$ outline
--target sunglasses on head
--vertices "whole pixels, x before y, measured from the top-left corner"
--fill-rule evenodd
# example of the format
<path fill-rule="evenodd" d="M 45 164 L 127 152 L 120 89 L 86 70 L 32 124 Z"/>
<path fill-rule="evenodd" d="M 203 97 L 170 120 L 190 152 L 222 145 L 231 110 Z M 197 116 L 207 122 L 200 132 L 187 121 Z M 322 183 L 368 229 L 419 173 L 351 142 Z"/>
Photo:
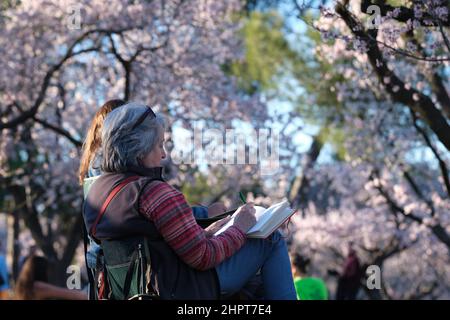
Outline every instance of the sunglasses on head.
<path fill-rule="evenodd" d="M 132 129 L 133 130 L 142 123 L 149 114 L 151 115 L 152 119 L 155 118 L 156 118 L 156 114 L 153 111 L 149 106 L 145 106 L 147 107 L 146 111 L 142 114 L 133 126 Z"/>

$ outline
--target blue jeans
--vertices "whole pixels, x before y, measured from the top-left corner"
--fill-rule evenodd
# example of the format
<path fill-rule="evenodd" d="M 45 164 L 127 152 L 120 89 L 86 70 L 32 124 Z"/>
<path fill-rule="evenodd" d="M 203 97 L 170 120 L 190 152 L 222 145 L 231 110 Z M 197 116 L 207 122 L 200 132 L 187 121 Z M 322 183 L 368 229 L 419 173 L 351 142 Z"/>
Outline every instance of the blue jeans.
<path fill-rule="evenodd" d="M 261 273 L 264 290 L 264 298 L 268 300 L 296 300 L 297 298 L 292 275 L 290 261 L 286 244 L 280 232 L 276 231 L 271 236 L 266 239 L 255 239 L 249 238 L 241 249 L 232 256 L 224 261 L 216 267 L 222 294 L 226 296 L 229 296 L 237 292 L 261 269 Z"/>
<path fill-rule="evenodd" d="M 86 263 L 89 268 L 92 269 L 96 269 L 97 259 L 97 255 L 98 255 L 101 248 L 100 246 L 89 237 L 89 247 L 87 251 L 86 259 Z"/>

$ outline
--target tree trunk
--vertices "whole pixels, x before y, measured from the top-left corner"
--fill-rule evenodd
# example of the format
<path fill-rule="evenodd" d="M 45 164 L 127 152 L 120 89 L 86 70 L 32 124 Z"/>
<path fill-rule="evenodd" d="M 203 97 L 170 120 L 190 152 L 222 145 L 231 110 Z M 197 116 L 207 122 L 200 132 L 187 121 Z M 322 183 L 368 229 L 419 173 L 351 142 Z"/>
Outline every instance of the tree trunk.
<path fill-rule="evenodd" d="M 20 246 L 18 241 L 19 229 L 20 226 L 19 221 L 19 216 L 17 212 L 18 211 L 14 211 L 10 214 L 6 215 L 7 233 L 7 256 L 10 263 L 11 269 L 12 281 L 16 281 L 19 271 Z"/>
<path fill-rule="evenodd" d="M 66 247 L 64 249 L 64 253 L 61 259 L 56 262 L 54 266 L 54 271 L 55 275 L 52 280 L 56 285 L 65 286 L 67 278 L 67 268 L 73 261 L 73 259 L 81 239 L 82 230 L 82 226 L 83 220 L 81 214 L 78 214 L 74 221 L 72 228 L 69 233 L 67 237 L 68 239 Z"/>
<path fill-rule="evenodd" d="M 20 249 L 19 239 L 20 225 L 20 220 L 18 212 L 14 212 L 12 217 L 13 223 L 12 232 L 12 245 L 13 249 L 12 262 L 12 276 L 15 282 L 20 271 L 19 269 Z"/>
<path fill-rule="evenodd" d="M 323 146 L 321 139 L 321 135 L 326 128 L 322 128 L 318 134 L 313 137 L 313 141 L 308 151 L 305 156 L 302 167 L 302 172 L 299 176 L 295 178 L 291 186 L 289 193 L 289 198 L 290 198 L 292 207 L 297 209 L 301 208 L 304 216 L 304 210 L 307 202 L 306 195 L 309 184 L 309 180 L 306 175 L 307 171 L 313 168 L 319 156 Z"/>

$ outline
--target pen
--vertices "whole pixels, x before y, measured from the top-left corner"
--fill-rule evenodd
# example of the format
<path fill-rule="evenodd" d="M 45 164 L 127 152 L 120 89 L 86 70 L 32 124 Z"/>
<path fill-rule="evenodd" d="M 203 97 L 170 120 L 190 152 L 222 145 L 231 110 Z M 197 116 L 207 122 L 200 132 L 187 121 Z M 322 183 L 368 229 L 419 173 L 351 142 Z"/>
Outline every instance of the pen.
<path fill-rule="evenodd" d="M 243 194 L 241 193 L 243 192 L 239 192 L 239 194 L 241 201 L 245 204 L 246 204 L 246 200 Z"/>

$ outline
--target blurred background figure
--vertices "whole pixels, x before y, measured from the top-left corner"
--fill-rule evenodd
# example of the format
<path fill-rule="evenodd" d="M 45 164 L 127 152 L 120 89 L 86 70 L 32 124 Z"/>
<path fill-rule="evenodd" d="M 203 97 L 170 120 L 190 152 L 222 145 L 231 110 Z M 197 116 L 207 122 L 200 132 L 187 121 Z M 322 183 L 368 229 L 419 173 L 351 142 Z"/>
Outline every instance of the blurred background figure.
<path fill-rule="evenodd" d="M 18 300 L 39 300 L 52 299 L 75 300 L 87 300 L 87 293 L 79 290 L 71 290 L 66 288 L 58 287 L 48 283 L 48 260 L 44 257 L 31 254 L 25 261 L 17 280 L 14 292 L 14 298 Z"/>
<path fill-rule="evenodd" d="M 9 298 L 9 288 L 10 290 L 9 281 L 9 277 L 6 259 L 2 252 L 0 251 L 0 300 Z M 0 249 L 1 251 L 2 245 L 2 244 L 0 241 Z"/>
<path fill-rule="evenodd" d="M 344 263 L 343 270 L 338 280 L 338 285 L 336 295 L 336 300 L 355 300 L 361 284 L 360 280 L 361 280 L 363 274 L 361 266 L 355 250 L 352 243 L 349 243 L 349 252 Z"/>
<path fill-rule="evenodd" d="M 19 271 L 22 270 L 25 263 L 30 256 L 34 256 L 34 255 L 38 256 L 42 254 L 36 245 L 32 245 L 27 248 L 27 247 L 21 244 L 18 245 L 22 248 L 18 251 L 20 251 L 20 254 L 18 260 L 18 269 Z"/>
<path fill-rule="evenodd" d="M 325 283 L 322 279 L 315 277 L 308 276 L 308 267 L 310 263 L 310 259 L 303 256 L 297 253 L 294 253 L 291 260 L 292 262 L 292 271 L 294 278 L 294 283 L 297 294 L 297 300 L 328 300 L 328 291 Z"/>

